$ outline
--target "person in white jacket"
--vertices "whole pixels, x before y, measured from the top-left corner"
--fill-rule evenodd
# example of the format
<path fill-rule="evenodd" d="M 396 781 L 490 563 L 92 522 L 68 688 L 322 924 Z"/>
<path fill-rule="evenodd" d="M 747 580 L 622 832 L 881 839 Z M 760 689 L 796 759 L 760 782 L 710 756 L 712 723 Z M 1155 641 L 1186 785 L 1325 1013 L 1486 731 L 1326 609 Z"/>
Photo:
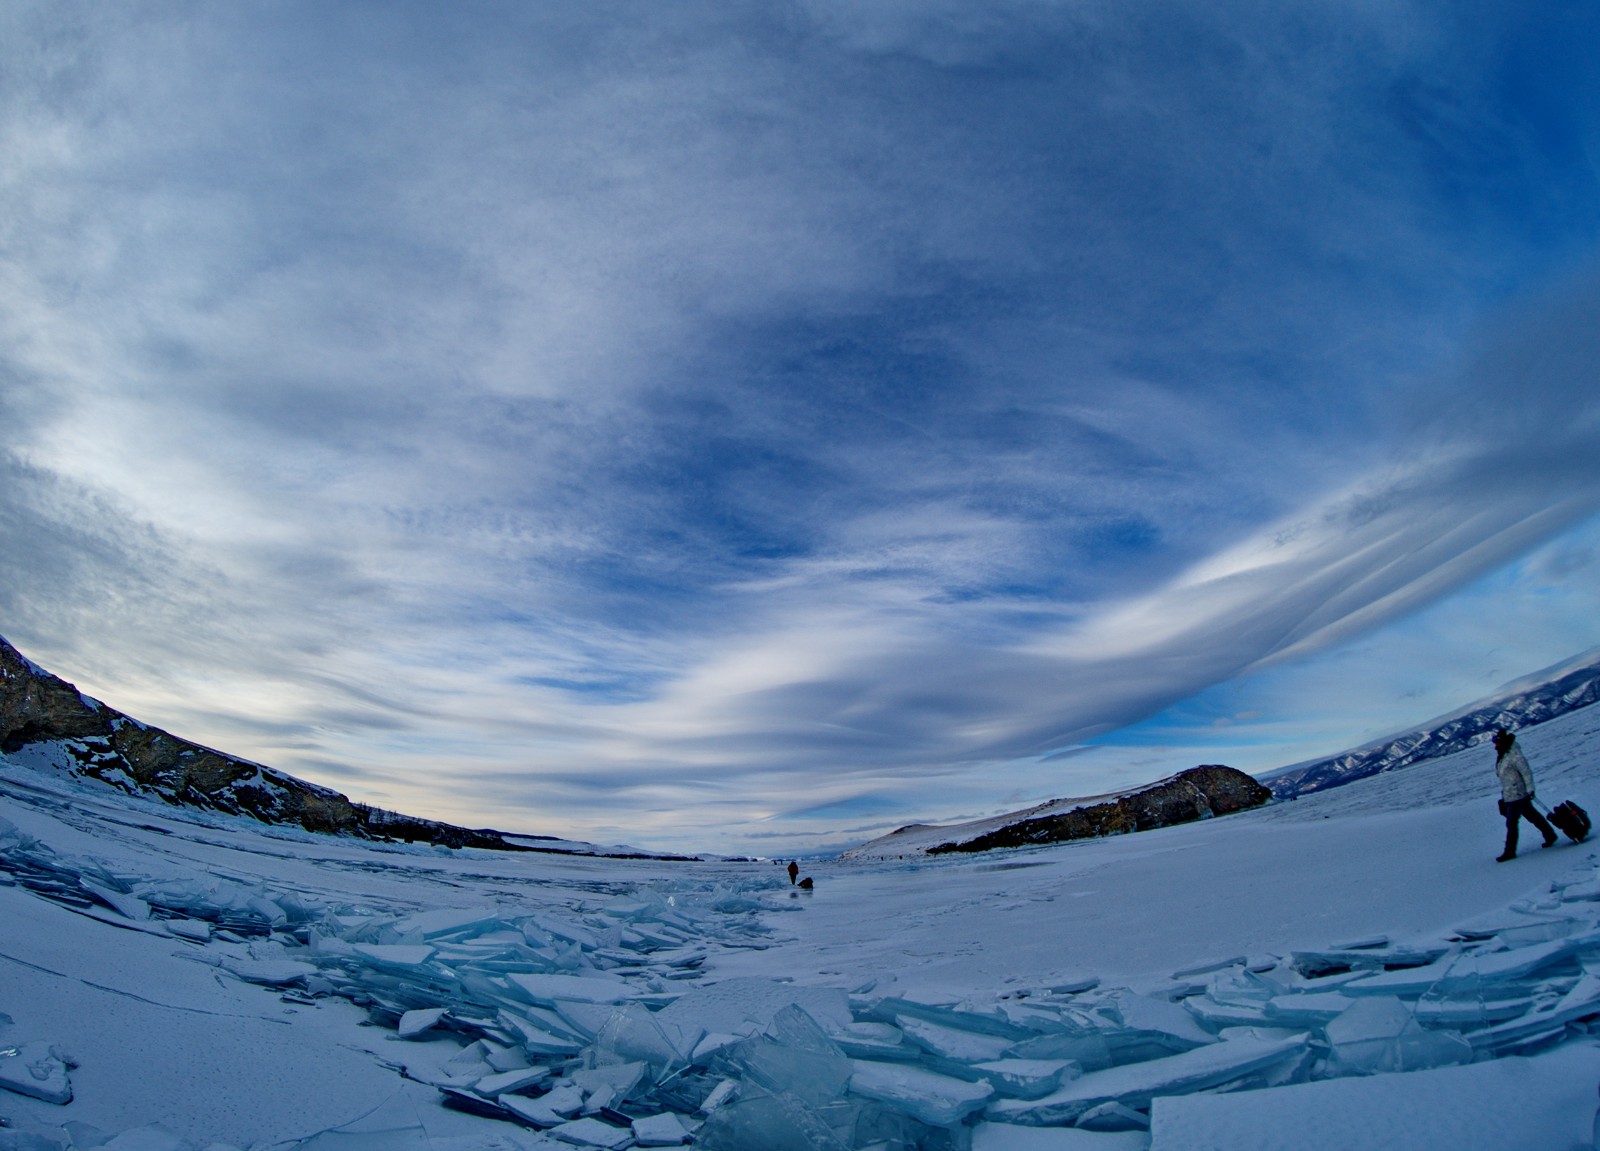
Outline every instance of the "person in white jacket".
<path fill-rule="evenodd" d="M 1518 840 L 1519 819 L 1527 818 L 1544 836 L 1543 847 L 1551 847 L 1558 841 L 1558 835 L 1534 805 L 1534 785 L 1530 766 L 1511 733 L 1502 727 L 1492 739 L 1497 753 L 1495 769 L 1502 787 L 1502 798 L 1498 806 L 1506 822 L 1505 847 L 1497 862 L 1509 861 L 1515 857 Z"/>

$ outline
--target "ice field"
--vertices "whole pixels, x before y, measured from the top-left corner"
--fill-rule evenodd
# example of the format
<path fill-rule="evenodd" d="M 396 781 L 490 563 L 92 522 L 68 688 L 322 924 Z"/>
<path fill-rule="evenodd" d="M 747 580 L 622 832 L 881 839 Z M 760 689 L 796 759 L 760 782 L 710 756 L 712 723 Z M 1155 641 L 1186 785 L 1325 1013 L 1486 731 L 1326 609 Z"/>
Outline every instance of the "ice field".
<path fill-rule="evenodd" d="M 1600 1095 L 1600 859 L 1593 842 L 1542 850 L 1529 830 L 1517 861 L 1495 864 L 1501 838 L 1491 751 L 1482 748 L 1286 804 L 1141 835 L 973 857 L 804 865 L 816 889 L 795 891 L 776 862 L 655 862 L 415 848 L 291 834 L 232 819 L 201 817 L 64 780 L 37 763 L 0 763 L 0 1150 L 508 1151 L 537 1147 L 1039 1151 L 1590 1147 Z M 1585 709 L 1522 734 L 1543 798 L 1599 807 L 1600 709 Z"/>

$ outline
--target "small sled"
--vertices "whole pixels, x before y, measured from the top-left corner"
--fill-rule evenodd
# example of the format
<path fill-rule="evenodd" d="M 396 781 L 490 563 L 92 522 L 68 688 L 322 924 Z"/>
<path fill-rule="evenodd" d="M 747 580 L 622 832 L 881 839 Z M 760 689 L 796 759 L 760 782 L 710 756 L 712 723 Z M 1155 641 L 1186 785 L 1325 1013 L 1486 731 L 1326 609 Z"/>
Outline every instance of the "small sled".
<path fill-rule="evenodd" d="M 1572 801 L 1565 801 L 1548 810 L 1549 822 L 1575 843 L 1581 843 L 1586 839 L 1592 826 L 1590 817 L 1584 809 Z"/>

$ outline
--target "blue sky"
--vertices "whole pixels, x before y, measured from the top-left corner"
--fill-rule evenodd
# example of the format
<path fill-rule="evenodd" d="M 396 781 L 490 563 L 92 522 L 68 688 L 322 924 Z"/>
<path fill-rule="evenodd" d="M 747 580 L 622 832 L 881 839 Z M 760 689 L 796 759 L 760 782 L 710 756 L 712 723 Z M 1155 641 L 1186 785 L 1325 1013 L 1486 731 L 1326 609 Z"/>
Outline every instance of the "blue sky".
<path fill-rule="evenodd" d="M 462 822 L 675 847 L 779 853 L 1151 779 L 1205 759 L 1263 770 L 1403 727 L 1598 644 L 1600 205 L 1600 14 L 1589 4 L 870 2 L 787 4 L 9 3 L 0 14 L 0 632 L 38 661 L 139 718 L 389 806 Z"/>

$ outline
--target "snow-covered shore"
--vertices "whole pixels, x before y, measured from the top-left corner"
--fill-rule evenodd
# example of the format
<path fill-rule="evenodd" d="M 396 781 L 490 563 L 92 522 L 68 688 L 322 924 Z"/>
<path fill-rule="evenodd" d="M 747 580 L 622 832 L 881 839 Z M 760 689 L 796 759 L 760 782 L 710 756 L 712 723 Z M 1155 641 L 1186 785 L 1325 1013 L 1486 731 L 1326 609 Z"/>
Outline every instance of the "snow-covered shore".
<path fill-rule="evenodd" d="M 1600 1052 L 1587 1033 L 1600 991 L 1600 855 L 1590 843 L 1540 850 L 1531 834 L 1518 861 L 1496 865 L 1500 830 L 1487 754 L 1477 750 L 1254 812 L 1132 836 L 960 859 L 812 864 L 815 891 L 798 893 L 775 864 L 622 861 L 393 847 L 278 833 L 227 820 L 201 821 L 0 762 L 0 1013 L 0 1074 L 45 1085 L 31 1095 L 0 1091 L 0 1148 L 440 1148 L 666 1145 L 679 1136 L 705 1146 L 1064 1148 L 1461 1147 L 1576 1147 L 1589 1143 Z M 1543 797 L 1599 806 L 1600 709 L 1585 709 L 1524 734 Z M 58 1074 L 70 1084 L 71 1102 L 43 1099 Z"/>

